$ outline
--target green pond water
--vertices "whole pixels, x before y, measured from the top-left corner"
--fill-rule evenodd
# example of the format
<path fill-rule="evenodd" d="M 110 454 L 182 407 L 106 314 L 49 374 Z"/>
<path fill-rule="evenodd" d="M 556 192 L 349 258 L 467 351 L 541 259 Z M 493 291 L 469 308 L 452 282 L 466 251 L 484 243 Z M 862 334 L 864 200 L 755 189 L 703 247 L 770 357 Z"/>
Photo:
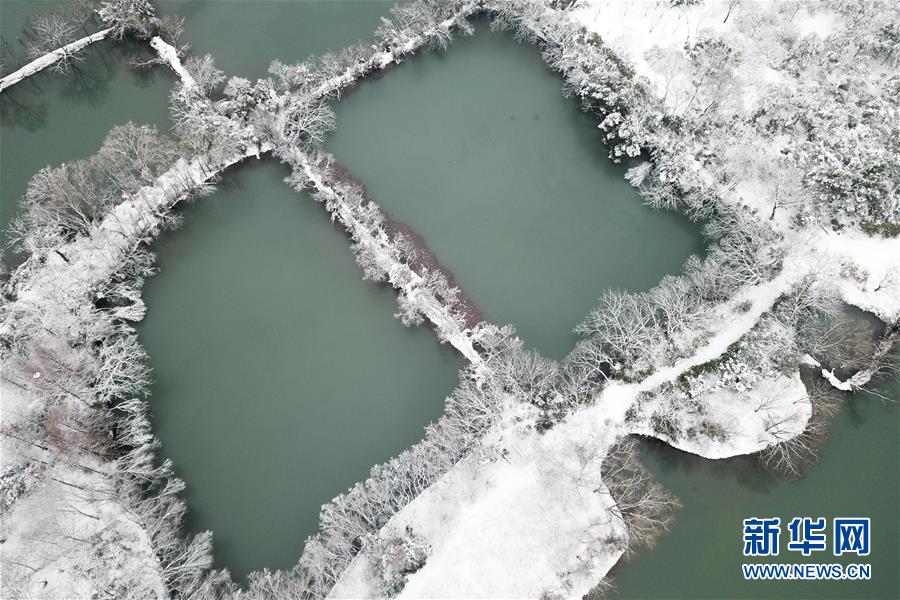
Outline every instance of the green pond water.
<path fill-rule="evenodd" d="M 455 41 L 446 54 L 425 51 L 376 80 L 364 83 L 336 105 L 338 127 L 326 147 L 366 185 L 372 199 L 423 236 L 433 251 L 491 323 L 513 323 L 526 343 L 550 357 L 561 358 L 572 348 L 576 339 L 571 330 L 595 304 L 598 297 L 609 288 L 641 290 L 654 286 L 664 274 L 677 273 L 688 255 L 703 251 L 697 227 L 678 215 L 652 211 L 642 205 L 636 191 L 623 180 L 623 169 L 610 162 L 597 134 L 596 122 L 579 110 L 578 103 L 561 95 L 562 78 L 546 69 L 535 47 L 517 44 L 508 34 L 491 32 L 480 22 L 475 36 Z"/>
<path fill-rule="evenodd" d="M 18 212 L 19 202 L 32 175 L 40 168 L 86 157 L 97 151 L 110 128 L 129 122 L 154 125 L 162 132 L 169 132 L 168 96 L 176 80 L 169 70 L 160 66 L 150 70 L 136 71 L 127 65 L 132 57 L 149 58 L 152 53 L 143 45 L 105 40 L 89 48 L 66 78 L 44 71 L 0 94 L 0 247 L 7 244 L 6 226 Z M 195 54 L 212 53 L 226 74 L 253 78 L 265 76 L 270 62 L 276 58 L 289 62 L 342 47 L 359 39 L 369 40 L 381 17 L 395 3 L 382 0 L 262 0 L 255 2 L 243 0 L 163 0 L 155 2 L 160 15 L 177 14 L 185 18 L 185 30 L 181 41 L 190 45 Z M 0 35 L 23 58 L 24 50 L 19 39 L 29 16 L 66 3 L 58 1 L 2 0 L 0 7 Z M 17 265 L 19 257 L 7 256 L 7 263 Z"/>
<path fill-rule="evenodd" d="M 213 54 L 218 67 L 230 75 L 237 75 L 253 79 L 266 76 L 270 64 L 275 58 L 287 64 L 301 61 L 312 55 L 319 55 L 328 51 L 336 51 L 358 40 L 372 43 L 373 33 L 380 23 L 380 16 L 390 16 L 389 9 L 398 2 L 389 0 L 161 0 L 156 3 L 162 13 L 179 15 L 185 18 L 185 30 L 182 40 L 189 43 L 195 55 Z"/>
<path fill-rule="evenodd" d="M 343 232 L 333 227 L 325 210 L 306 195 L 297 194 L 282 182 L 288 170 L 273 160 L 240 168 L 224 180 L 216 193 L 184 208 L 184 228 L 164 235 L 153 245 L 161 272 L 147 282 L 144 297 L 150 310 L 139 331 L 155 373 L 151 401 L 154 429 L 162 442 L 162 456 L 174 459 L 177 474 L 188 482 L 189 530 L 213 530 L 217 562 L 239 577 L 254 569 L 290 567 L 298 560 L 305 539 L 317 530 L 319 506 L 366 477 L 371 466 L 385 461 L 420 439 L 425 425 L 441 415 L 444 399 L 455 386 L 463 360 L 450 346 L 441 346 L 428 328 L 404 328 L 394 316 L 395 302 L 392 290 L 362 280 Z"/>
<path fill-rule="evenodd" d="M 613 572 L 618 591 L 612 598 L 692 599 L 749 598 L 857 598 L 892 599 L 900 597 L 897 570 L 900 559 L 900 484 L 900 412 L 895 405 L 883 406 L 881 399 L 862 393 L 845 395 L 846 404 L 831 426 L 831 431 L 821 450 L 819 462 L 801 480 L 788 480 L 760 467 L 752 456 L 712 462 L 658 443 L 644 443 L 641 458 L 658 480 L 684 502 L 669 533 L 662 536 L 653 550 L 642 550 L 630 561 L 619 565 Z M 781 517 L 782 528 L 780 556 L 767 559 L 746 559 L 749 563 L 870 563 L 873 577 L 867 581 L 745 581 L 742 574 L 742 520 L 751 517 Z M 871 555 L 863 558 L 831 555 L 831 522 L 834 517 L 871 517 Z M 804 559 L 801 553 L 786 550 L 788 521 L 796 516 L 825 517 L 828 523 L 828 549 Z M 874 388 L 894 402 L 900 401 L 900 381 L 882 379 Z"/>

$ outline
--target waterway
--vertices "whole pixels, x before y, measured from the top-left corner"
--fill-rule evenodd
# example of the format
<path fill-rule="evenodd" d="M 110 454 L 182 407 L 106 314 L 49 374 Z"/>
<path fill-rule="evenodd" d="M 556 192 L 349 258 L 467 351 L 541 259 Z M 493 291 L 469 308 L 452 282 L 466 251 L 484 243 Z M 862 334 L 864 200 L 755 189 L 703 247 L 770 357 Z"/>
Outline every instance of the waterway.
<path fill-rule="evenodd" d="M 428 328 L 403 329 L 395 318 L 394 292 L 361 280 L 345 235 L 331 224 L 323 208 L 281 183 L 287 170 L 270 160 L 243 166 L 226 176 L 214 194 L 183 207 L 184 226 L 153 243 L 161 272 L 146 283 L 147 317 L 139 330 L 154 369 L 153 420 L 165 456 L 187 482 L 188 530 L 214 530 L 216 563 L 241 578 L 253 569 L 291 567 L 316 527 L 319 506 L 365 476 L 369 468 L 407 448 L 438 415 L 464 361 L 449 347 L 439 345 Z M 593 121 L 560 93 L 561 79 L 544 67 L 536 50 L 479 24 L 477 36 L 456 41 L 447 53 L 422 52 L 375 81 L 367 81 L 336 105 L 339 128 L 327 145 L 388 211 L 417 230 L 491 322 L 514 324 L 527 343 L 549 356 L 562 357 L 575 343 L 571 330 L 607 288 L 647 289 L 703 248 L 697 227 L 676 215 L 649 211 L 607 157 Z M 897 597 L 898 532 L 900 415 L 869 396 L 849 396 L 816 465 L 803 480 L 787 481 L 758 467 L 750 458 L 711 462 L 659 445 L 646 445 L 642 454 L 651 471 L 685 503 L 668 535 L 615 570 L 620 598 Z M 140 48 L 101 41 L 68 78 L 42 73 L 3 97 L 0 125 L 0 221 L 5 226 L 36 169 L 93 154 L 110 128 L 130 120 L 168 130 L 167 97 L 175 79 L 163 68 L 136 74 L 126 63 Z M 227 73 L 261 77 L 273 58 L 291 61 L 369 37 L 391 2 L 226 2 L 165 0 L 159 8 L 186 16 L 184 37 L 196 54 L 212 53 Z M 740 577 L 741 520 L 749 516 L 869 516 L 873 519 L 872 581 L 856 583 L 749 583 Z M 35 3 L 0 1 L 0 32 L 12 41 Z M 879 388 L 894 399 L 900 394 L 897 381 L 884 381 Z"/>
<path fill-rule="evenodd" d="M 110 128 L 130 122 L 153 125 L 161 132 L 169 132 L 168 95 L 176 80 L 167 70 L 159 68 L 148 71 L 136 71 L 127 65 L 133 57 L 146 58 L 151 56 L 149 50 L 135 43 L 104 40 L 87 49 L 66 77 L 46 70 L 0 94 L 0 246 L 7 246 L 6 226 L 19 213 L 20 201 L 33 174 L 41 168 L 88 157 L 97 151 Z M 0 36 L 22 55 L 21 44 L 17 41 L 29 15 L 38 10 L 49 10 L 60 2 L 28 2 L 20 0 L 3 0 L 0 4 Z M 16 265 L 21 257 L 7 256 L 8 263 Z"/>

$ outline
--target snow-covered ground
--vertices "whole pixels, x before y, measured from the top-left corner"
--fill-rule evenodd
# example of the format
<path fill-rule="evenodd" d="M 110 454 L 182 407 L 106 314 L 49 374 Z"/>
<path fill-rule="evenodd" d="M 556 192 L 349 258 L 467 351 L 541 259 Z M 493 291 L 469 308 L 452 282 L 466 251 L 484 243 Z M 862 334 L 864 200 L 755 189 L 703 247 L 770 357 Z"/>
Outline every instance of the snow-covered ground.
<path fill-rule="evenodd" d="M 41 402 L 4 376 L 0 381 L 2 408 L 0 447 L 0 473 L 4 479 L 0 499 L 3 515 L 0 533 L 3 564 L 2 595 L 9 598 L 90 598 L 108 594 L 125 595 L 133 593 L 149 598 L 165 598 L 167 594 L 161 576 L 158 562 L 144 530 L 116 496 L 110 464 L 89 455 L 61 460 L 43 443 L 29 437 L 28 420 L 41 411 Z M 92 554 L 95 548 L 102 548 L 99 556 Z"/>
<path fill-rule="evenodd" d="M 49 414 L 67 421 L 78 413 L 102 420 L 107 407 L 96 405 L 89 387 L 54 392 L 64 399 L 53 404 L 43 397 L 41 383 L 52 386 L 69 383 L 27 363 L 35 357 L 17 355 L 36 347 L 34 339 L 51 346 L 50 360 L 76 352 L 83 365 L 61 365 L 63 378 L 69 368 L 83 369 L 70 377 L 80 387 L 97 367 L 96 358 L 81 350 L 98 292 L 119 273 L 142 245 L 159 233 L 175 204 L 199 190 L 207 189 L 223 171 L 250 157 L 259 158 L 273 149 L 277 140 L 258 140 L 252 127 L 232 121 L 226 115 L 208 115 L 217 108 L 202 93 L 174 47 L 155 36 L 149 43 L 181 80 L 181 96 L 196 104 L 198 113 L 214 117 L 215 124 L 236 131 L 229 148 L 215 148 L 215 154 L 180 158 L 152 183 L 126 196 L 84 234 L 28 258 L 5 286 L 0 335 L 16 349 L 3 354 L 0 427 L 3 434 L 0 508 L 2 512 L 3 596 L 28 598 L 147 597 L 161 598 L 186 593 L 205 597 L 212 592 L 195 592 L 203 585 L 224 584 L 223 591 L 235 590 L 218 575 L 200 582 L 212 562 L 207 538 L 187 539 L 165 522 L 179 523 L 182 504 L 166 504 L 165 495 L 178 493 L 181 484 L 168 475 L 159 506 L 165 513 L 151 516 L 156 522 L 148 524 L 133 512 L 136 499 L 121 497 L 123 471 L 114 459 L 51 438 Z M 409 35 L 391 50 L 372 48 L 372 55 L 306 93 L 311 105 L 375 69 L 383 69 L 427 43 L 434 36 L 447 36 L 455 24 L 473 11 L 477 4 L 462 5 L 462 12 L 417 35 Z M 466 334 L 455 330 L 460 322 L 437 303 L 428 301 L 427 291 L 412 285 L 405 292 L 472 361 L 480 360 Z M 144 310 L 138 289 L 127 290 L 129 305 L 108 309 L 113 318 L 125 321 L 141 320 Z M 144 455 L 134 457 L 136 470 L 151 467 L 154 438 L 146 432 L 138 432 Z M 13 76 L 27 76 L 59 57 L 52 53 Z M 59 52 L 71 52 L 105 37 L 110 30 L 103 31 Z M 20 377 L 33 377 L 37 386 L 21 385 Z M 156 538 L 151 540 L 145 526 L 154 526 Z M 127 325 L 106 335 L 132 331 Z M 14 82 L 6 77 L 4 87 Z"/>
<path fill-rule="evenodd" d="M 641 392 L 654 390 L 692 368 L 717 357 L 754 327 L 759 319 L 790 286 L 795 276 L 788 273 L 744 293 L 753 306 L 743 313 L 722 314 L 709 341 L 688 358 L 660 370 L 638 384 L 609 383 L 589 407 L 577 411 L 542 435 L 526 425 L 535 419 L 523 405 L 512 405 L 501 425 L 484 443 L 499 449 L 503 458 L 486 465 L 463 461 L 391 520 L 393 527 L 410 527 L 433 547 L 424 567 L 410 577 L 400 597 L 481 598 L 538 598 L 549 592 L 564 597 L 581 597 L 594 587 L 620 558 L 624 548 L 610 541 L 628 537 L 601 479 L 601 465 L 610 447 L 623 435 L 640 434 L 658 437 L 646 422 L 628 423 L 626 414 Z M 810 405 L 798 373 L 784 381 L 767 381 L 748 393 L 721 392 L 707 395 L 705 412 L 731 433 L 720 441 L 706 436 L 673 444 L 681 449 L 712 459 L 752 453 L 802 432 L 810 414 Z M 373 560 L 364 552 L 357 557 L 329 596 L 335 598 L 376 597 L 367 565 Z M 779 439 L 767 430 L 771 419 L 786 422 Z M 768 402 L 764 411 L 757 410 L 764 399 Z"/>
<path fill-rule="evenodd" d="M 578 0 L 571 11 L 572 18 L 589 31 L 596 33 L 644 78 L 673 115 L 685 114 L 697 91 L 688 66 L 688 45 L 710 32 L 725 39 L 738 56 L 728 95 L 741 101 L 727 107 L 727 113 L 745 121 L 759 106 L 759 100 L 770 93 L 784 97 L 796 93 L 790 76 L 782 71 L 781 60 L 787 51 L 781 46 L 811 38 L 822 40 L 835 31 L 842 18 L 825 3 L 797 2 L 708 0 L 696 4 L 676 7 L 664 0 Z M 771 225 L 786 234 L 788 244 L 815 258 L 831 281 L 838 286 L 844 300 L 891 323 L 900 319 L 900 243 L 897 238 L 874 237 L 852 228 L 839 231 L 815 225 L 796 231 L 790 219 L 794 213 L 788 207 L 772 212 Z M 732 186 L 719 186 L 718 193 L 728 202 L 747 206 L 766 216 L 773 210 L 778 154 L 788 142 L 781 138 L 775 146 L 748 127 L 735 128 L 732 139 L 724 141 L 727 160 L 736 165 L 757 163 L 760 169 L 752 169 Z M 886 74 L 874 70 L 869 75 L 874 86 Z"/>
<path fill-rule="evenodd" d="M 579 0 L 571 13 L 575 20 L 600 37 L 634 66 L 638 74 L 648 80 L 656 94 L 674 114 L 683 114 L 695 93 L 687 67 L 686 46 L 708 31 L 724 37 L 745 57 L 740 66 L 738 81 L 740 102 L 734 107 L 744 114 L 752 112 L 764 94 L 787 79 L 771 65 L 769 42 L 754 36 L 758 19 L 773 19 L 784 35 L 815 36 L 824 39 L 833 28 L 836 15 L 823 5 L 817 3 L 759 0 L 741 3 L 730 0 L 707 0 L 696 4 L 674 7 L 667 0 Z"/>

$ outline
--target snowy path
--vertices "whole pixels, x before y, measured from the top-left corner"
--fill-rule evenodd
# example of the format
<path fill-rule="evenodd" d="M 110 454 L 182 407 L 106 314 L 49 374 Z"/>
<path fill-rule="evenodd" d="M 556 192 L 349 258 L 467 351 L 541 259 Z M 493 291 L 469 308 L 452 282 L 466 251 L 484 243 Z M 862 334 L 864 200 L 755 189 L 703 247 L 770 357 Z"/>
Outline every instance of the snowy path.
<path fill-rule="evenodd" d="M 249 157 L 270 151 L 274 146 L 269 141 L 259 145 L 248 140 L 242 140 L 249 150 L 239 150 L 218 165 L 210 165 L 206 157 L 181 158 L 151 187 L 141 189 L 135 196 L 122 202 L 85 238 L 79 238 L 47 256 L 47 264 L 37 267 L 31 259 L 15 273 L 17 298 L 7 309 L 7 317 L 0 326 L 0 332 L 8 330 L 16 316 L 37 309 L 36 315 L 45 311 L 60 310 L 60 303 L 48 299 L 63 298 L 63 304 L 82 302 L 97 284 L 112 275 L 129 250 L 141 241 L 142 237 L 160 222 L 162 214 L 194 188 L 215 178 L 219 173 Z M 412 38 L 395 52 L 376 52 L 369 60 L 354 66 L 341 75 L 325 82 L 311 93 L 312 99 L 333 93 L 375 68 L 383 68 L 427 43 L 429 38 L 425 35 Z M 150 43 L 160 56 L 178 75 L 186 87 L 197 85 L 183 66 L 175 49 L 157 36 Z M 432 35 L 451 29 L 458 20 L 475 11 L 478 4 L 473 2 L 455 16 L 429 31 Z M 108 29 L 75 43 L 84 45 L 107 36 Z M 41 59 L 50 60 L 52 53 Z M 74 47 L 71 43 L 65 51 Z"/>
<path fill-rule="evenodd" d="M 73 42 L 46 54 L 20 68 L 16 71 L 0 79 L 0 92 L 43 70 L 68 56 L 73 55 L 90 45 L 106 38 L 112 29 L 107 28 Z"/>
<path fill-rule="evenodd" d="M 424 567 L 410 578 L 399 598 L 541 597 L 546 591 L 577 598 L 587 593 L 621 557 L 622 549 L 603 542 L 610 537 L 628 537 L 615 507 L 600 477 L 600 464 L 611 446 L 624 434 L 653 432 L 625 424 L 625 413 L 639 393 L 676 379 L 688 369 L 716 358 L 754 327 L 762 315 L 806 272 L 801 261 L 770 281 L 744 290 L 741 295 L 716 309 L 722 318 L 711 339 L 689 357 L 661 369 L 636 384 L 609 383 L 591 405 L 576 412 L 544 434 L 522 429 L 510 416 L 491 439 L 507 451 L 505 458 L 485 465 L 464 459 L 399 513 L 389 523 L 397 528 L 408 526 L 427 539 L 433 550 Z M 763 433 L 763 414 L 745 420 L 746 429 L 729 443 L 679 444 L 679 448 L 711 459 L 757 452 L 772 441 Z M 371 596 L 373 583 L 369 578 L 365 553 L 357 557 L 328 597 L 337 598 Z M 795 393 L 805 393 L 798 377 L 788 382 L 785 402 L 772 410 L 789 410 L 799 433 L 807 421 L 810 412 L 794 408 Z M 733 419 L 743 419 L 753 410 L 746 402 L 733 409 L 725 405 Z M 753 307 L 737 315 L 728 306 L 750 299 Z"/>
<path fill-rule="evenodd" d="M 167 43 L 158 36 L 154 36 L 151 41 L 150 44 L 158 54 L 161 60 L 165 61 L 170 67 L 179 77 L 185 89 L 190 91 L 197 87 L 194 79 L 184 67 L 178 55 L 176 48 Z"/>

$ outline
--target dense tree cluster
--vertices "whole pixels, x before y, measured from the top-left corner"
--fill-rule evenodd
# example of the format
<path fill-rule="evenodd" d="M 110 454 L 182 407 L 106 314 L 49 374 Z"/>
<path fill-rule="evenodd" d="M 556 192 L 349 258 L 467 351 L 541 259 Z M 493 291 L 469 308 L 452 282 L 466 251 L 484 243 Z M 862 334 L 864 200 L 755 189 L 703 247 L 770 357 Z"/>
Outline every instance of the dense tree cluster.
<path fill-rule="evenodd" d="M 149 38 L 157 32 L 160 22 L 156 15 L 156 10 L 150 0 L 100 0 L 100 6 L 97 12 L 103 22 L 112 29 L 112 35 L 117 38 L 121 38 L 128 34 L 132 34 L 145 39 Z"/>
<path fill-rule="evenodd" d="M 98 153 L 89 158 L 42 169 L 32 177 L 22 202 L 24 213 L 12 223 L 13 238 L 21 250 L 36 255 L 41 255 L 80 235 L 86 234 L 121 201 L 123 196 L 133 194 L 142 186 L 149 185 L 174 162 L 177 156 L 177 148 L 171 139 L 159 135 L 154 127 L 129 124 L 111 129 Z"/>
<path fill-rule="evenodd" d="M 899 57 L 900 21 L 896 17 L 884 22 L 890 11 L 884 2 L 875 0 L 858 3 L 835 1 L 827 4 L 847 23 L 826 38 L 808 37 L 786 46 L 777 68 L 792 78 L 792 93 L 778 87 L 769 94 L 753 117 L 754 124 L 769 138 L 781 136 L 791 140 L 783 150 L 802 175 L 804 201 L 799 218 L 805 221 L 847 217 L 852 222 L 875 226 L 886 223 L 889 228 L 900 222 L 900 148 L 898 140 L 900 112 L 897 99 L 900 82 L 896 69 Z"/>
<path fill-rule="evenodd" d="M 491 5 L 493 28 L 511 30 L 518 39 L 537 44 L 546 63 L 565 77 L 566 91 L 580 98 L 584 108 L 598 116 L 605 140 L 610 149 L 610 158 L 616 162 L 639 155 L 648 145 L 651 135 L 650 130 L 662 118 L 646 87 L 638 81 L 632 68 L 621 60 L 595 35 L 573 26 L 564 12 L 547 10 L 545 2 L 531 0 L 517 0 Z"/>
<path fill-rule="evenodd" d="M 449 46 L 454 32 L 464 35 L 470 35 L 473 31 L 472 25 L 464 18 L 476 7 L 477 3 L 470 0 L 414 0 L 416 1 L 395 5 L 391 10 L 394 19 L 382 18 L 382 23 L 375 33 L 375 37 L 386 49 L 391 50 L 404 46 L 424 35 L 427 37 L 427 45 L 432 48 L 445 49 Z M 452 27 L 441 26 L 448 20 L 452 23 Z"/>
<path fill-rule="evenodd" d="M 610 290 L 600 297 L 600 303 L 575 329 L 586 338 L 569 359 L 580 359 L 583 353 L 632 379 L 645 375 L 657 364 L 668 364 L 691 353 L 696 348 L 697 336 L 714 308 L 744 288 L 762 283 L 778 272 L 783 249 L 776 242 L 778 235 L 750 215 L 730 211 L 711 220 L 706 226 L 706 233 L 714 241 L 703 260 L 693 256 L 685 263 L 683 275 L 665 277 L 657 286 L 647 292 L 632 293 Z"/>
<path fill-rule="evenodd" d="M 64 320 L 7 302 L 3 308 L 2 356 L 5 382 L 22 390 L 32 412 L 4 428 L 4 436 L 20 441 L 30 458 L 4 471 L 0 480 L 5 511 L 33 489 L 24 476 L 44 473 L 50 463 L 88 470 L 105 483 L 106 490 L 81 489 L 86 494 L 99 494 L 123 507 L 146 535 L 167 591 L 175 597 L 322 597 L 360 547 L 364 536 L 373 536 L 387 519 L 467 453 L 498 414 L 501 390 L 484 384 L 468 371 L 448 402 L 445 417 L 428 429 L 425 441 L 385 465 L 374 468 L 371 478 L 324 508 L 322 533 L 311 539 L 295 572 L 255 573 L 247 590 L 240 589 L 224 571 L 211 571 L 211 537 L 205 533 L 186 540 L 180 527 L 185 508 L 179 494 L 185 485 L 173 475 L 169 462 L 159 462 L 143 399 L 150 379 L 145 356 L 129 323 L 144 316 L 139 287 L 152 270 L 153 257 L 143 244 L 160 230 L 156 225 L 140 237 L 110 278 L 101 281 L 84 304 L 64 300 L 67 281 L 46 292 L 60 295 L 59 307 L 68 307 Z M 153 129 L 130 124 L 113 130 L 96 156 L 40 171 L 28 186 L 25 214 L 15 227 L 20 245 L 32 255 L 3 291 L 11 300 L 19 281 L 41 266 L 50 254 L 68 264 L 66 244 L 86 243 L 101 221 L 112 217 L 123 199 L 138 197 L 182 154 L 206 156 L 200 167 L 213 167 L 259 138 L 274 141 L 285 147 L 312 147 L 320 142 L 334 119 L 324 100 L 353 80 L 330 82 L 323 71 L 273 65 L 273 78 L 252 83 L 233 77 L 217 100 L 210 97 L 224 79 L 209 56 L 185 61 L 195 85 L 181 84 L 171 100 L 180 135 L 177 140 L 159 137 Z M 119 36 L 134 33 L 145 38 L 160 29 L 151 5 L 138 1 L 102 2 L 101 15 Z M 84 573 L 101 589 L 113 589 L 122 597 L 148 594 L 141 579 L 108 582 L 109 571 Z M 83 556 L 111 554 L 120 562 L 127 553 L 114 548 L 131 542 L 104 535 L 81 541 Z M 415 44 L 412 26 L 428 22 L 419 15 L 407 11 L 405 53 L 452 28 L 453 23 L 422 33 Z M 428 288 L 447 302 L 455 295 L 445 277 L 427 274 Z M 148 208 L 163 225 L 176 219 Z M 61 480 L 63 486 L 78 487 L 78 482 Z M 447 5 L 421 3 L 441 11 Z"/>
<path fill-rule="evenodd" d="M 24 404 L 29 412 L 3 424 L 3 435 L 21 445 L 23 459 L 4 474 L 0 487 L 6 499 L 28 492 L 16 474 L 35 471 L 36 464 L 49 477 L 74 491 L 84 501 L 100 504 L 111 502 L 123 508 L 145 533 L 157 557 L 162 578 L 172 593 L 189 598 L 211 563 L 209 534 L 185 540 L 180 530 L 185 508 L 178 494 L 185 485 L 173 475 L 169 462 L 159 463 L 144 402 L 140 398 L 147 395 L 150 376 L 145 354 L 126 319 L 141 319 L 144 310 L 138 296 L 142 278 L 151 272 L 152 257 L 143 249 L 137 249 L 117 277 L 95 292 L 94 304 L 84 305 L 69 315 L 70 323 L 61 324 L 46 320 L 51 315 L 32 315 L 40 321 L 32 323 L 19 319 L 16 327 L 0 337 L 4 384 L 18 389 L 25 397 L 41 400 Z M 72 538 L 76 555 L 110 554 L 110 560 L 125 560 L 131 542 L 108 531 L 86 539 Z M 147 594 L 148 581 L 121 579 L 109 582 L 110 570 L 85 571 L 98 588 L 113 590 L 120 596 Z M 101 487 L 84 484 L 79 478 L 69 479 L 50 469 L 59 464 L 94 477 Z"/>
<path fill-rule="evenodd" d="M 372 569 L 378 581 L 381 594 L 388 598 L 396 596 L 404 587 L 408 575 L 414 573 L 424 565 L 430 549 L 426 541 L 409 527 L 399 531 L 389 526 L 384 528 L 373 540 L 367 542 L 369 554 L 372 558 Z"/>

